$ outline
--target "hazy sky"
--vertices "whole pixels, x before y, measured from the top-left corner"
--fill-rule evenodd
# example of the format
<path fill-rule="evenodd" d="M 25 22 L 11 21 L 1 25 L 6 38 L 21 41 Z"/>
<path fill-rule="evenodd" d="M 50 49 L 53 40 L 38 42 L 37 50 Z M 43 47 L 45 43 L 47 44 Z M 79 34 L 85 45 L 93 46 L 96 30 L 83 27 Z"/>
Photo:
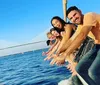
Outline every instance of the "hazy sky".
<path fill-rule="evenodd" d="M 63 11 L 62 4 L 62 0 L 0 0 L 0 48 L 12 45 L 25 43 L 28 42 L 35 42 L 34 39 L 37 36 L 42 36 L 43 40 L 44 31 L 51 27 L 50 21 L 53 16 L 61 16 L 59 17 L 63 18 Z M 83 13 L 90 12 L 95 12 L 100 13 L 100 1 L 98 0 L 68 0 L 68 7 L 75 5 L 80 8 L 83 12 Z"/>

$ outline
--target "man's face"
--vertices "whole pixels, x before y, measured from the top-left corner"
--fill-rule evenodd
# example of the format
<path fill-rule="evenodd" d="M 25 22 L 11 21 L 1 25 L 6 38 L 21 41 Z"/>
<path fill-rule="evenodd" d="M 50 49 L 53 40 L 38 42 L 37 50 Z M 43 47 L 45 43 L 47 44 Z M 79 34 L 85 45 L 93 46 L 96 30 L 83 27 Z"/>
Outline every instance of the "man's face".
<path fill-rule="evenodd" d="M 62 25 L 60 21 L 56 19 L 54 19 L 52 20 L 52 24 L 55 28 L 56 27 L 60 29 L 62 28 Z"/>
<path fill-rule="evenodd" d="M 68 19 L 73 23 L 77 24 L 81 24 L 82 22 L 82 16 L 81 12 L 77 11 L 78 10 L 75 10 L 71 11 L 68 15 Z"/>

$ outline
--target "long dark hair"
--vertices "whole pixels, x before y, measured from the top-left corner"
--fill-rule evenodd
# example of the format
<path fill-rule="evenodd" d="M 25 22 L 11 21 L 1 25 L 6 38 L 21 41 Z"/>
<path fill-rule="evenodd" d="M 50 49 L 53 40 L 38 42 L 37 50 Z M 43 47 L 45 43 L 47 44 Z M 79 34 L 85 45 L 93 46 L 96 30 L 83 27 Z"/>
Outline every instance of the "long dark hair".
<path fill-rule="evenodd" d="M 51 20 L 51 24 L 54 28 L 59 34 L 63 31 L 65 31 L 64 27 L 66 23 L 67 24 L 71 24 L 70 25 L 72 24 L 75 25 L 76 29 L 77 27 L 78 26 L 74 24 L 69 22 L 66 22 L 58 16 L 54 16 Z M 62 25 L 62 28 L 60 29 L 56 27 L 54 27 L 52 23 L 53 19 L 56 19 L 60 21 Z M 72 32 L 71 37 L 75 31 L 73 28 Z"/>
<path fill-rule="evenodd" d="M 64 25 L 67 24 L 65 21 L 58 16 L 54 16 L 51 20 L 51 25 L 54 27 L 52 23 L 53 19 L 56 19 L 60 21 L 62 25 L 62 28 L 60 29 L 64 29 Z"/>

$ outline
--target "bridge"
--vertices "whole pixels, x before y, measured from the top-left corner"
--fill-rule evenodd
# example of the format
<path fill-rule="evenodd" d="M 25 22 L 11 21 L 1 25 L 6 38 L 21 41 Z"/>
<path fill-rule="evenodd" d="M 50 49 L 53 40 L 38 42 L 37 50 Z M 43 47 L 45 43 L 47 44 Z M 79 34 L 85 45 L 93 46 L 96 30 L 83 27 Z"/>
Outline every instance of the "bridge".
<path fill-rule="evenodd" d="M 14 46 L 7 47 L 5 48 L 1 48 L 0 51 L 0 57 L 3 56 L 15 54 L 19 53 L 23 53 L 29 51 L 37 50 L 38 49 L 47 48 L 46 41 L 47 40 L 42 41 L 34 42 L 22 44 Z"/>

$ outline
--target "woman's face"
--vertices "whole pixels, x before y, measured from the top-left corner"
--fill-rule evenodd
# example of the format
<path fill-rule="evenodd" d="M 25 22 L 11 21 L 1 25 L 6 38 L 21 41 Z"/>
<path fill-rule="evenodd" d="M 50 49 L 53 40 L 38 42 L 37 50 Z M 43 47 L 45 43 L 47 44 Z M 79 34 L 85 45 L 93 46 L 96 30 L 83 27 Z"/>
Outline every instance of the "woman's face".
<path fill-rule="evenodd" d="M 57 19 L 53 19 L 51 23 L 52 23 L 53 26 L 58 28 L 61 29 L 62 27 L 62 26 L 61 22 Z"/>
<path fill-rule="evenodd" d="M 55 30 L 54 31 L 53 29 L 52 34 L 57 37 L 57 36 L 61 35 Z"/>
<path fill-rule="evenodd" d="M 48 39 L 52 40 L 56 39 L 56 36 L 55 36 L 51 34 L 47 35 Z"/>

